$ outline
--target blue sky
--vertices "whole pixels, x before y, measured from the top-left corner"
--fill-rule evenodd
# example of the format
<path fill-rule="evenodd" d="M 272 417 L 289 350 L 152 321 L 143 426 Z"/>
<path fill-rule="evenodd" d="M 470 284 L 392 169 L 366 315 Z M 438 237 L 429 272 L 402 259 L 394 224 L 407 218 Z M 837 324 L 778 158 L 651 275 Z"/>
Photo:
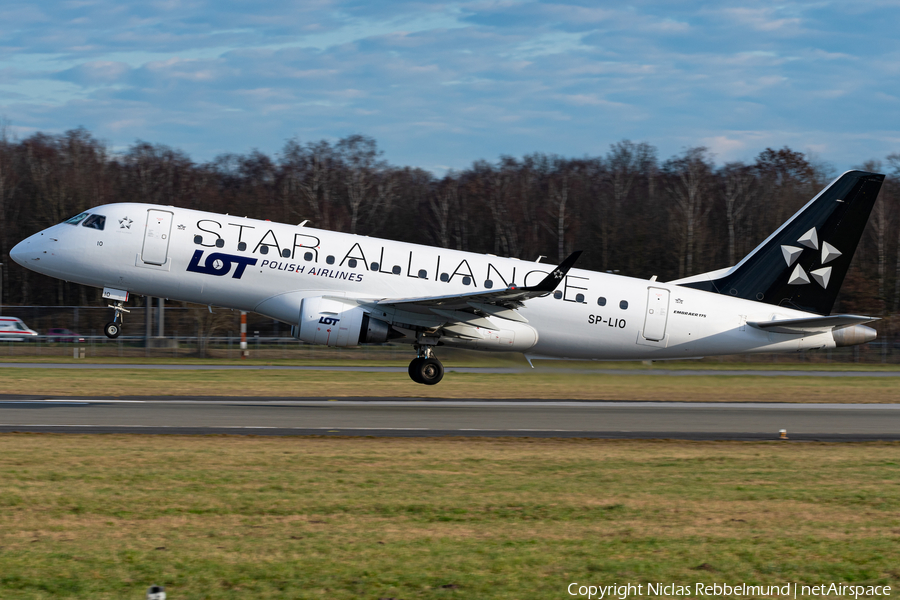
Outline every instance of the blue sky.
<path fill-rule="evenodd" d="M 508 0 L 461 2 L 169 0 L 130 2 L 105 0 L 5 1 L 0 22 L 0 112 L 20 139 L 36 131 L 59 132 L 82 125 L 117 150 L 139 139 L 182 149 L 199 162 L 221 153 L 257 150 L 275 154 L 288 138 L 333 140 L 357 132 L 375 137 L 390 163 L 423 167 L 438 172 L 467 166 L 474 160 L 541 151 L 568 156 L 597 155 L 622 138 L 652 143 L 665 158 L 693 145 L 708 145 L 719 162 L 751 159 L 765 147 L 791 146 L 842 169 L 900 150 L 900 0 L 861 2 L 675 2 L 663 1 L 601 2 Z"/>

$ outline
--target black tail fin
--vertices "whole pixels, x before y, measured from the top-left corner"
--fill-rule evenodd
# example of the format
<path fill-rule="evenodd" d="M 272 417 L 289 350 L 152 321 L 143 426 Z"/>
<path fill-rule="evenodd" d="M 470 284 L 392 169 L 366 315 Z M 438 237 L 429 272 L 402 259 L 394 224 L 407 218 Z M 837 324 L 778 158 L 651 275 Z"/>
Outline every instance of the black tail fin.
<path fill-rule="evenodd" d="M 719 278 L 705 281 L 685 282 L 684 286 L 797 309 L 824 315 L 830 313 L 883 181 L 884 175 L 858 171 L 848 171 L 835 180 L 742 260 Z"/>

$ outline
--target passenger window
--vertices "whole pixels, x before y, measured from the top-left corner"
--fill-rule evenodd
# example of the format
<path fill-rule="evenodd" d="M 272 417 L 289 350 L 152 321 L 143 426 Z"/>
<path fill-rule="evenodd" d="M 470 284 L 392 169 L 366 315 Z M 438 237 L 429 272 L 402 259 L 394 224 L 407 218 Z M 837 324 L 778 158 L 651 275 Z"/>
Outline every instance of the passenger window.
<path fill-rule="evenodd" d="M 440 281 L 444 282 L 448 282 L 449 280 L 449 275 L 446 273 L 442 273 L 440 276 Z"/>
<path fill-rule="evenodd" d="M 561 299 L 563 295 L 561 291 L 558 290 L 553 293 L 553 297 L 556 299 Z"/>
<path fill-rule="evenodd" d="M 334 264 L 335 262 L 335 257 L 331 255 L 330 255 L 326 257 L 326 263 L 330 265 Z"/>
<path fill-rule="evenodd" d="M 619 302 L 620 309 L 624 310 L 628 308 L 628 302 L 624 300 L 623 300 Z"/>
<path fill-rule="evenodd" d="M 82 221 L 89 216 L 89 213 L 84 212 L 69 219 L 64 222 L 68 224 L 76 225 Z"/>
<path fill-rule="evenodd" d="M 420 269 L 418 272 L 418 277 L 421 279 L 427 279 L 427 271 L 423 269 Z"/>
<path fill-rule="evenodd" d="M 467 286 L 471 284 L 471 277 L 467 276 L 464 276 L 462 280 L 463 285 L 465 285 Z"/>
<path fill-rule="evenodd" d="M 395 265 L 392 269 L 392 273 L 396 275 L 398 275 L 400 274 L 402 270 L 400 266 Z"/>
<path fill-rule="evenodd" d="M 600 306 L 605 306 L 607 302 L 606 298 L 604 297 L 599 297 L 597 303 Z"/>
<path fill-rule="evenodd" d="M 487 280 L 485 280 L 484 285 L 485 288 L 489 289 L 493 288 L 493 281 L 489 279 Z"/>
<path fill-rule="evenodd" d="M 576 302 L 581 303 L 585 302 L 584 301 L 584 295 L 579 293 L 579 294 L 576 295 Z"/>
<path fill-rule="evenodd" d="M 240 251 L 245 251 L 247 247 L 247 246 L 246 242 L 239 242 L 237 247 L 239 252 Z M 196 242 L 196 237 L 195 240 Z M 202 242 L 202 237 L 201 240 Z"/>
<path fill-rule="evenodd" d="M 103 231 L 105 224 L 105 216 L 98 215 L 94 214 L 89 216 L 82 224 L 82 226 L 99 230 Z"/>
<path fill-rule="evenodd" d="M 304 260 L 308 261 L 312 261 L 313 259 L 313 254 L 310 252 L 306 252 L 304 255 Z"/>
<path fill-rule="evenodd" d="M 348 260 L 348 264 L 349 268 L 356 268 L 357 266 L 357 260 L 352 258 Z"/>
<path fill-rule="evenodd" d="M 379 271 L 379 268 L 380 266 L 378 262 L 372 262 L 370 266 L 370 270 L 375 271 Z"/>

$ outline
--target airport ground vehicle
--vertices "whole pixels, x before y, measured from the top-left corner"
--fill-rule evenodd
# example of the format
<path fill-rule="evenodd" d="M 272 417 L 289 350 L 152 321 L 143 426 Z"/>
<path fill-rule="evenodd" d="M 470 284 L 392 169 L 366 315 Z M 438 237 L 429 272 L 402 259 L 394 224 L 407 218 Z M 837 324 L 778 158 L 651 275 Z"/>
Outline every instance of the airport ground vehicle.
<path fill-rule="evenodd" d="M 29 338 L 40 335 L 37 332 L 29 328 L 19 319 L 15 317 L 0 316 L 0 341 L 23 341 Z"/>
<path fill-rule="evenodd" d="M 85 337 L 67 328 L 49 328 L 46 335 L 49 342 L 64 343 L 80 343 L 85 342 Z"/>

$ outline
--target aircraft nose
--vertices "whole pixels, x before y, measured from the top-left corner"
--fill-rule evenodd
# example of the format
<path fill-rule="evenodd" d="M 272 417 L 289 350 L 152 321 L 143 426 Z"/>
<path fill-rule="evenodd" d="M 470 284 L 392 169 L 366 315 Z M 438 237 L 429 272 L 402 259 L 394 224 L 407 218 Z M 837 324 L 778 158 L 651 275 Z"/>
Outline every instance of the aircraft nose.
<path fill-rule="evenodd" d="M 50 237 L 47 233 L 48 230 L 44 230 L 29 237 L 15 245 L 9 252 L 10 258 L 22 266 L 34 270 L 46 263 L 48 256 L 48 241 L 57 239 L 54 237 Z"/>
<path fill-rule="evenodd" d="M 18 243 L 10 250 L 9 254 L 11 259 L 20 265 L 26 266 L 27 256 L 30 244 L 28 238 Z"/>

